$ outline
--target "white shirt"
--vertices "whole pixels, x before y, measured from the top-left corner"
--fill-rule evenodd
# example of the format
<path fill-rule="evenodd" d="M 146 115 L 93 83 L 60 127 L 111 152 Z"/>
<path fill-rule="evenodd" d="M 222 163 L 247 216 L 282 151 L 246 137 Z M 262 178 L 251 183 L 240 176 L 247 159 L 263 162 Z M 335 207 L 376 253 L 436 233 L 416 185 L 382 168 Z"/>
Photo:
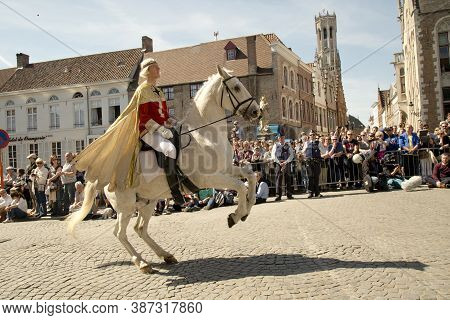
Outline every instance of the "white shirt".
<path fill-rule="evenodd" d="M 27 204 L 26 200 L 21 197 L 13 199 L 10 205 L 12 206 L 16 206 L 21 210 L 25 212 L 27 212 L 28 207 Z"/>
<path fill-rule="evenodd" d="M 269 197 L 269 188 L 266 182 L 262 181 L 259 184 L 258 189 L 256 195 L 257 198 L 266 199 Z"/>
<path fill-rule="evenodd" d="M 72 164 L 66 162 L 63 167 L 62 172 L 73 172 L 75 173 L 71 176 L 61 175 L 61 180 L 62 184 L 64 184 L 73 183 L 77 181 L 75 171 L 76 170 Z"/>
<path fill-rule="evenodd" d="M 277 153 L 281 153 L 281 149 L 283 146 L 281 143 L 277 142 L 273 145 L 271 155 L 272 155 L 272 159 L 274 162 L 279 164 L 281 162 L 278 160 Z M 287 160 L 284 162 L 288 163 L 292 161 L 294 157 L 294 153 L 291 147 L 289 145 L 289 156 Z"/>
<path fill-rule="evenodd" d="M 2 209 L 8 206 L 12 203 L 12 199 L 10 195 L 8 194 L 4 195 L 6 196 L 0 197 L 0 208 Z"/>
<path fill-rule="evenodd" d="M 36 176 L 36 178 L 35 182 L 40 185 L 46 185 L 48 177 L 49 171 L 45 166 L 40 167 L 42 168 L 37 167 L 37 168 L 33 170 L 33 172 Z"/>

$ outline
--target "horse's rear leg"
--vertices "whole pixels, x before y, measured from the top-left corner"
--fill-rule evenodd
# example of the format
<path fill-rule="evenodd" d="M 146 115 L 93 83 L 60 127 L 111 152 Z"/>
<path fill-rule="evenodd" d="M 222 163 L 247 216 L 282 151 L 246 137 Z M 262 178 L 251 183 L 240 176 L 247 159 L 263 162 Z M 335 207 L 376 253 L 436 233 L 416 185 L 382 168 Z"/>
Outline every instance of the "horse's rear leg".
<path fill-rule="evenodd" d="M 154 208 L 157 201 L 153 201 L 143 207 L 139 207 L 139 215 L 135 225 L 134 230 L 155 253 L 159 257 L 165 261 L 165 262 L 170 264 L 178 262 L 174 256 L 170 253 L 161 248 L 148 234 L 148 227 L 149 221 L 153 213 Z"/>
<path fill-rule="evenodd" d="M 131 256 L 132 262 L 138 267 L 141 272 L 146 273 L 152 273 L 152 268 L 147 262 L 143 260 L 141 256 L 134 248 L 129 241 L 126 233 L 127 227 L 130 221 L 131 217 L 131 213 L 118 212 L 116 226 L 115 224 L 114 234 L 119 240 Z"/>

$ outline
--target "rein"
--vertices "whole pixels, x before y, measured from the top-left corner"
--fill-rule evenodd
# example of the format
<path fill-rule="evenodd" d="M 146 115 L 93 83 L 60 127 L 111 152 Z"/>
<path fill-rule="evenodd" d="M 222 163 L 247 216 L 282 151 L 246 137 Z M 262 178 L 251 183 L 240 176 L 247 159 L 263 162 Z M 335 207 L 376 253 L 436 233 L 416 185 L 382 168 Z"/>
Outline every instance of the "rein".
<path fill-rule="evenodd" d="M 223 110 L 223 105 L 224 91 L 226 90 L 229 98 L 234 110 L 232 114 L 223 118 L 217 120 L 188 131 L 179 134 L 181 135 L 179 136 L 188 134 L 192 132 L 219 122 L 225 120 L 226 120 L 236 115 L 240 108 L 240 107 L 246 103 L 248 103 L 244 113 L 242 114 L 245 114 L 248 110 L 250 106 L 255 99 L 252 97 L 248 98 L 241 102 L 239 101 L 230 89 L 227 84 L 227 81 L 233 78 L 237 77 L 233 76 L 227 79 L 223 80 L 222 81 L 222 82 L 224 86 L 222 89 L 221 101 L 220 105 Z"/>

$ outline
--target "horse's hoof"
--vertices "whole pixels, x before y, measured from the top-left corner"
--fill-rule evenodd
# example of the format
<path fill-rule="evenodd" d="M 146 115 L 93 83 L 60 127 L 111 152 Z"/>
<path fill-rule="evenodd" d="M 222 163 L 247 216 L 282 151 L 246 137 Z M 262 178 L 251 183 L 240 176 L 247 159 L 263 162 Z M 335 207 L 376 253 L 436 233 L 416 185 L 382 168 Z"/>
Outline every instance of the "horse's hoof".
<path fill-rule="evenodd" d="M 243 222 L 245 222 L 247 220 L 248 216 L 249 215 L 246 215 L 242 217 L 241 220 Z"/>
<path fill-rule="evenodd" d="M 168 264 L 177 264 L 178 262 L 178 260 L 172 255 L 168 257 L 164 257 L 164 261 Z"/>
<path fill-rule="evenodd" d="M 139 269 L 142 273 L 146 274 L 150 274 L 154 272 L 154 271 L 151 267 L 150 265 L 143 265 L 145 266 L 141 266 Z"/>
<path fill-rule="evenodd" d="M 229 228 L 233 227 L 236 223 L 234 221 L 231 214 L 228 216 L 228 224 Z"/>

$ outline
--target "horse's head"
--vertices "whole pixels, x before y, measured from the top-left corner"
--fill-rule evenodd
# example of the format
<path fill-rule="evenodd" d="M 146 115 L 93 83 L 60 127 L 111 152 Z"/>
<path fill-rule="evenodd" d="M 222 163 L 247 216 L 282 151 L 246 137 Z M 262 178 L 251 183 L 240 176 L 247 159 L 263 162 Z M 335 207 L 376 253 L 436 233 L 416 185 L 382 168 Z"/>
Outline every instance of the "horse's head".
<path fill-rule="evenodd" d="M 261 116 L 261 111 L 260 107 L 254 98 L 250 94 L 243 84 L 239 80 L 236 76 L 232 76 L 225 70 L 221 66 L 217 66 L 218 72 L 222 79 L 220 102 L 221 107 L 241 116 L 246 120 L 252 122 L 256 122 Z"/>

